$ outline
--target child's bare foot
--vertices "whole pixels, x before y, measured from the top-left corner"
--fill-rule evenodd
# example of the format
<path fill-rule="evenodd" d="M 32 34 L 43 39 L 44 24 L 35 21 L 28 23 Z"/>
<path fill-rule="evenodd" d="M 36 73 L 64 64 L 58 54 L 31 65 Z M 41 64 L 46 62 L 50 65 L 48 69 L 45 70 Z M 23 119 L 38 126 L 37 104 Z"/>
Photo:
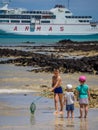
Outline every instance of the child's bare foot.
<path fill-rule="evenodd" d="M 80 118 L 82 118 L 82 116 L 77 117 Z"/>
<path fill-rule="evenodd" d="M 58 113 L 62 115 L 63 113 L 63 111 L 61 111 Z"/>
<path fill-rule="evenodd" d="M 58 113 L 58 111 L 56 111 L 52 114 L 57 115 Z"/>
<path fill-rule="evenodd" d="M 68 118 L 69 118 L 69 116 L 65 117 Z"/>
<path fill-rule="evenodd" d="M 84 116 L 84 118 L 87 118 L 87 116 Z"/>

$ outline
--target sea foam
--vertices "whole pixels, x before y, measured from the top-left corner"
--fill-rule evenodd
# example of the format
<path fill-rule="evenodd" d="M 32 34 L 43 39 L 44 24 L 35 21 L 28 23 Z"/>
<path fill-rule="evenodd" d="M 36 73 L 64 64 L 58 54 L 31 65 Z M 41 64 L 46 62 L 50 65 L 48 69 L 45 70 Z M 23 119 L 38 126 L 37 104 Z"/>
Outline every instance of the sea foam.
<path fill-rule="evenodd" d="M 27 93 L 36 92 L 33 90 L 21 89 L 0 89 L 0 94 L 9 93 L 7 94 L 12 93 Z"/>

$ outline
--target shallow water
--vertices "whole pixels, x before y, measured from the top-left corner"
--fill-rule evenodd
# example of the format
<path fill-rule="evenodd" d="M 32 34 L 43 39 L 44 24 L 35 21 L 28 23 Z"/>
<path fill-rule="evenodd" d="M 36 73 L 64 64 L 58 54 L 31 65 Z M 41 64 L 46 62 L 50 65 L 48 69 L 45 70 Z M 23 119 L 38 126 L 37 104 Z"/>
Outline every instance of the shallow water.
<path fill-rule="evenodd" d="M 82 119 L 76 118 L 79 116 L 79 112 L 78 108 L 75 108 L 74 115 L 75 113 L 75 118 L 71 119 L 72 118 L 68 119 L 66 117 L 66 111 L 63 112 L 65 112 L 63 116 L 59 115 L 53 115 L 54 109 L 53 99 L 44 98 L 40 98 L 42 99 L 36 101 L 35 99 L 39 97 L 34 96 L 34 93 L 30 94 L 29 93 L 25 96 L 24 94 L 0 94 L 0 130 L 38 130 L 42 129 L 43 130 L 81 130 L 97 130 L 98 126 L 98 109 L 89 109 L 88 118 L 86 119 Z M 33 100 L 35 100 L 36 108 L 34 115 L 31 114 L 29 108 Z"/>

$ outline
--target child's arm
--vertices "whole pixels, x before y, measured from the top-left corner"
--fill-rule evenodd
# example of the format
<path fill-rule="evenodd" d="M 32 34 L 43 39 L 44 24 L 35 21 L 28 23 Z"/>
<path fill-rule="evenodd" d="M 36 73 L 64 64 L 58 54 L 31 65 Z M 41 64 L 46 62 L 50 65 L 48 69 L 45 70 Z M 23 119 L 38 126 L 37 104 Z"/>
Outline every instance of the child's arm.
<path fill-rule="evenodd" d="M 67 102 L 66 91 L 64 94 L 64 102 L 63 103 L 64 105 L 68 103 Z"/>
<path fill-rule="evenodd" d="M 63 104 L 65 105 L 66 103 L 66 99 L 64 95 L 64 100 Z"/>
<path fill-rule="evenodd" d="M 88 98 L 90 101 L 90 91 L 88 89 Z"/>
<path fill-rule="evenodd" d="M 74 93 L 76 97 L 77 102 L 79 99 L 79 92 L 77 88 L 76 88 Z"/>

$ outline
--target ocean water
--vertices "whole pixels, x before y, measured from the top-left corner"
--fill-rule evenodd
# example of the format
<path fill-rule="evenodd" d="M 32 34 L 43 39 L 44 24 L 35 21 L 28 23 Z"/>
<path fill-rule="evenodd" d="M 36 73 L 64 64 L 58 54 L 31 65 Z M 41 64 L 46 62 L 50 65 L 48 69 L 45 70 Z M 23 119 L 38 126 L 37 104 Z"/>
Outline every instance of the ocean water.
<path fill-rule="evenodd" d="M 65 40 L 66 38 L 66 40 L 79 41 L 98 41 L 98 34 L 94 35 L 90 35 L 82 36 L 28 36 L 12 35 L 0 35 L 0 46 L 21 46 L 19 45 L 25 46 L 40 45 L 46 45 L 53 44 L 61 40 Z"/>

